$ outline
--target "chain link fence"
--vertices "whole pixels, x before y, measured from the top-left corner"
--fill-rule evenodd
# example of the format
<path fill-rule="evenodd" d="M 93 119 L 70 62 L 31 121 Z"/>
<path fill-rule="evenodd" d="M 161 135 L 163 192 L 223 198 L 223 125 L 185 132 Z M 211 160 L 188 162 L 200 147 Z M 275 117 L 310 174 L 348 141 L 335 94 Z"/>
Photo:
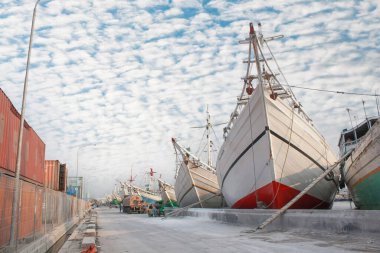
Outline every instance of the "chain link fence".
<path fill-rule="evenodd" d="M 90 206 L 88 202 L 62 192 L 52 190 L 30 182 L 20 180 L 20 190 L 19 209 L 17 214 L 17 219 L 16 248 L 19 249 L 50 232 L 56 227 L 70 221 L 77 216 L 83 216 L 85 211 L 89 209 Z M 0 253 L 5 252 L 6 248 L 10 246 L 12 214 L 13 196 L 15 189 L 15 178 L 4 174 L 0 173 Z"/>

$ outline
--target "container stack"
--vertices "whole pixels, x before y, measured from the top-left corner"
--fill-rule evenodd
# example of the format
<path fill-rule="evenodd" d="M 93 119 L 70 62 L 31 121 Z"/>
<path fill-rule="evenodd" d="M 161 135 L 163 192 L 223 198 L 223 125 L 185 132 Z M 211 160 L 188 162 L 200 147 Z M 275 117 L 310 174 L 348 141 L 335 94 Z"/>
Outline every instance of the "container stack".
<path fill-rule="evenodd" d="M 66 192 L 67 180 L 67 171 L 66 164 L 61 164 L 59 160 L 46 160 L 45 163 L 45 186 L 50 189 L 58 191 Z"/>
<path fill-rule="evenodd" d="M 22 149 L 20 169 L 20 180 L 19 184 L 20 196 L 20 209 L 18 213 L 18 239 L 32 238 L 36 232 L 43 232 L 42 214 L 43 204 L 44 165 L 45 155 L 45 144 L 25 120 L 22 139 Z M 13 197 L 15 186 L 16 165 L 20 123 L 21 116 L 13 105 L 9 98 L 5 94 L 0 88 L 0 202 L 2 206 L 0 209 L 0 247 L 7 244 L 10 239 L 12 213 Z"/>
<path fill-rule="evenodd" d="M 9 99 L 0 88 L 0 168 L 0 172 L 11 176 L 15 176 L 16 168 L 17 149 L 21 115 L 17 111 Z M 44 143 L 33 129 L 32 129 L 25 120 L 24 125 L 20 177 L 24 180 L 40 185 L 44 184 L 44 171 L 45 149 L 45 145 Z"/>

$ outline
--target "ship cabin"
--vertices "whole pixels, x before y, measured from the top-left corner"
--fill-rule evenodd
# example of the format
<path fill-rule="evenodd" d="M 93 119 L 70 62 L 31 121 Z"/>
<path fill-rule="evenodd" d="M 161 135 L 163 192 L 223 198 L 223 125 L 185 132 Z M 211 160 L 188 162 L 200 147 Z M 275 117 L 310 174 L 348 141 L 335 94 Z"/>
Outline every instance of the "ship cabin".
<path fill-rule="evenodd" d="M 347 153 L 355 148 L 362 138 L 375 123 L 380 117 L 376 116 L 377 117 L 371 117 L 362 122 L 358 125 L 351 129 L 343 129 L 342 133 L 341 134 L 338 145 L 340 150 L 340 157 L 341 157 Z"/>

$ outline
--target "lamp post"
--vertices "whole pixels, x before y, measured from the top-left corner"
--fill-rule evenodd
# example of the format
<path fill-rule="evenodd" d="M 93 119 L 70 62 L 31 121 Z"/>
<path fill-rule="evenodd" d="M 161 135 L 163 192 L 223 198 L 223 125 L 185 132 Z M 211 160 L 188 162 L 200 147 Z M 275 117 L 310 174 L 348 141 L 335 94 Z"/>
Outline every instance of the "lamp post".
<path fill-rule="evenodd" d="M 84 144 L 86 145 L 79 146 L 79 148 L 77 150 L 76 173 L 76 179 L 77 183 L 79 182 L 78 178 L 79 162 L 79 151 L 84 148 L 90 146 L 96 146 L 96 144 Z M 76 192 L 77 202 L 78 217 L 80 217 L 80 214 L 81 208 L 79 208 L 79 188 L 77 184 L 77 188 L 78 187 Z M 83 177 L 82 180 L 82 185 L 80 189 L 81 189 L 81 192 L 83 192 Z"/>
<path fill-rule="evenodd" d="M 34 28 L 35 18 L 36 14 L 37 6 L 40 1 L 41 0 L 37 0 L 34 7 L 30 35 L 29 40 L 29 44 L 26 69 L 24 83 L 22 103 L 19 134 L 17 150 L 15 184 L 15 188 L 13 197 L 12 214 L 11 229 L 10 242 L 10 246 L 16 248 L 17 228 L 16 226 L 18 215 L 20 192 L 20 176 L 21 164 L 22 146 L 22 142 L 24 123 L 24 118 L 26 103 L 26 99 L 28 84 L 28 78 L 30 61 L 32 45 Z"/>
<path fill-rule="evenodd" d="M 86 177 L 86 180 L 83 176 L 83 183 L 84 187 L 83 192 L 85 200 L 88 201 L 89 199 L 89 192 L 90 194 L 89 187 L 89 182 L 93 180 L 94 179 L 96 179 L 96 176 L 95 175 L 91 175 L 88 177 Z"/>

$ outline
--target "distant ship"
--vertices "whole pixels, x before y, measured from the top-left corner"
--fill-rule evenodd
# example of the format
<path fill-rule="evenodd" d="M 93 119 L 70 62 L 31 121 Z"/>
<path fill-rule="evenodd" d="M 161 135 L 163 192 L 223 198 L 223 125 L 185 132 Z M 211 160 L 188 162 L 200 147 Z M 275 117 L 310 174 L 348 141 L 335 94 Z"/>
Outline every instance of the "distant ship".
<path fill-rule="evenodd" d="M 352 199 L 356 207 L 360 209 L 371 209 L 380 210 L 380 122 L 379 117 L 374 117 L 367 119 L 357 126 L 347 130 L 346 129 L 342 131 L 339 142 L 340 153 L 341 157 L 352 150 L 352 153 L 345 162 L 343 176 L 346 184 L 351 194 Z"/>
<path fill-rule="evenodd" d="M 132 168 L 130 178 L 127 182 L 121 183 L 122 185 L 122 189 L 123 193 L 127 196 L 132 195 L 136 195 L 141 196 L 142 200 L 147 203 L 152 204 L 162 200 L 161 195 L 157 192 L 156 192 L 151 189 L 153 184 L 153 182 L 149 182 L 149 184 L 146 184 L 146 189 L 144 189 L 132 183 L 135 181 L 135 177 L 132 176 Z M 145 174 L 150 175 L 149 179 L 154 181 L 153 172 L 154 174 L 153 169 L 149 169 L 151 171 Z"/>
<path fill-rule="evenodd" d="M 264 53 L 264 47 L 270 48 L 267 42 L 281 36 L 266 38 L 262 36 L 260 23 L 257 34 L 251 22 L 249 38 L 239 43 L 249 45 L 248 52 L 248 58 L 244 61 L 247 65 L 243 88 L 229 122 L 224 129 L 224 142 L 218 153 L 216 168 L 219 183 L 224 199 L 231 208 L 281 208 L 326 170 L 336 162 L 337 158 L 332 149 L 314 126 L 311 120 L 302 109 L 301 105 L 296 99 L 290 88 L 285 88 L 278 76 L 267 62 L 275 58 L 270 50 Z M 291 208 L 308 209 L 316 208 L 321 209 L 330 208 L 338 188 L 338 168 L 322 180 L 305 195 L 291 206 Z M 256 70 L 256 73 L 251 73 L 252 68 Z"/>
<path fill-rule="evenodd" d="M 177 201 L 180 207 L 217 208 L 222 206 L 222 199 L 220 195 L 220 190 L 214 168 L 202 162 L 195 156 L 186 149 L 179 145 L 173 137 L 172 141 L 174 148 L 179 152 L 182 157 L 182 161 L 176 173 L 175 190 Z"/>
<path fill-rule="evenodd" d="M 220 192 L 220 188 L 217 180 L 216 171 L 211 162 L 211 150 L 212 142 L 210 139 L 210 133 L 212 126 L 209 112 L 207 106 L 207 118 L 206 125 L 201 127 L 195 127 L 198 128 L 205 128 L 207 137 L 207 150 L 208 158 L 207 164 L 202 161 L 188 150 L 183 147 L 172 137 L 172 143 L 177 154 L 182 158 L 176 172 L 175 191 L 177 202 L 180 207 L 219 208 L 223 206 L 223 201 Z"/>
<path fill-rule="evenodd" d="M 174 186 L 171 185 L 167 183 L 160 179 L 157 179 L 159 187 L 159 192 L 160 190 L 162 200 L 164 205 L 166 206 L 173 207 L 177 207 L 177 201 L 175 193 Z"/>

